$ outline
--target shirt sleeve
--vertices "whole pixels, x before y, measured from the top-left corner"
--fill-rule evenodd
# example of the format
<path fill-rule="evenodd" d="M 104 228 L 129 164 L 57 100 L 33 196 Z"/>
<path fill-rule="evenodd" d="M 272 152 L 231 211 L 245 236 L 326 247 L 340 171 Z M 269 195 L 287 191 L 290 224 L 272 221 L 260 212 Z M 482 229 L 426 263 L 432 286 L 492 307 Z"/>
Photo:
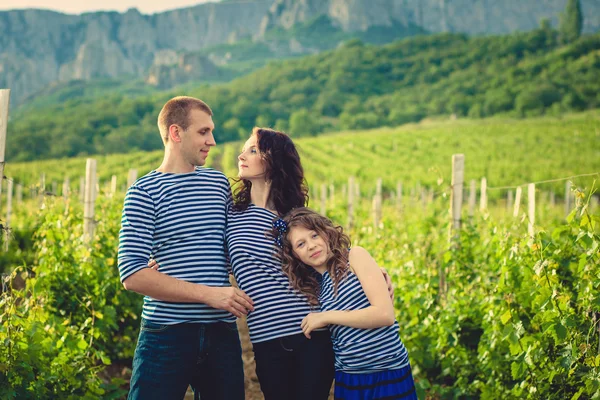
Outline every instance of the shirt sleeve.
<path fill-rule="evenodd" d="M 136 186 L 132 186 L 128 191 L 125 198 L 121 222 L 121 228 L 119 236 L 118 259 L 118 265 L 121 282 L 142 269 L 146 268 L 152 251 L 153 239 L 155 227 L 155 209 L 153 200 L 149 194 L 144 190 Z"/>
<path fill-rule="evenodd" d="M 231 188 L 228 184 L 226 206 L 226 226 L 229 222 L 229 219 L 232 212 L 233 202 Z M 224 249 L 226 261 L 226 267 L 230 275 L 233 274 L 232 266 L 230 257 L 228 249 L 226 231 L 227 233 L 227 227 L 225 230 Z"/>

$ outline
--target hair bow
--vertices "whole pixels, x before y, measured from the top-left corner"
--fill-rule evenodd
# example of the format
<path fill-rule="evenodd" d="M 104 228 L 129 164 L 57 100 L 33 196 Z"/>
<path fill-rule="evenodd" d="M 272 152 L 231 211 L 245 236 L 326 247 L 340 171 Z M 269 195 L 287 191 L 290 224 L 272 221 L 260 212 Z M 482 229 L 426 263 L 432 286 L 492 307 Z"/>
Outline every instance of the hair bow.
<path fill-rule="evenodd" d="M 283 219 L 279 218 L 273 222 L 273 226 L 277 231 L 278 233 L 275 239 L 276 244 L 281 248 L 283 248 L 283 238 L 284 234 L 288 231 L 288 227 L 286 222 Z"/>

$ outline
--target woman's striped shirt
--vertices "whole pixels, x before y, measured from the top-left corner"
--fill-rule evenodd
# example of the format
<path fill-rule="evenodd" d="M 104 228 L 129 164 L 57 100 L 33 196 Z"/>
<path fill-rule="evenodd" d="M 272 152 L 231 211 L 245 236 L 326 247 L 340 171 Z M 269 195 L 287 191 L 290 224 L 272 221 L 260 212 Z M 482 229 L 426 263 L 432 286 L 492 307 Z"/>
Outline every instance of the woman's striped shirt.
<path fill-rule="evenodd" d="M 400 339 L 398 332 L 399 326 L 396 321 L 392 326 L 383 327 L 374 329 L 361 329 L 338 325 L 330 325 L 335 356 L 335 370 L 351 373 L 366 373 L 403 368 L 409 364 L 407 351 Z M 337 293 L 334 297 L 333 283 L 327 271 L 322 275 L 321 288 L 319 295 L 319 300 L 322 312 L 333 310 L 358 310 L 371 306 L 357 276 L 349 270 L 347 278 L 338 285 Z"/>
<path fill-rule="evenodd" d="M 181 174 L 164 173 L 153 171 L 137 180 L 128 190 L 124 204 L 119 242 L 118 261 L 121 282 L 146 267 L 150 258 L 154 258 L 160 266 L 159 271 L 173 277 L 194 283 L 221 287 L 230 286 L 224 243 L 227 207 L 231 200 L 231 193 L 228 181 L 222 173 L 215 170 L 199 167 L 193 172 Z M 203 303 L 179 303 L 162 301 L 145 296 L 142 316 L 150 321 L 167 325 L 188 322 L 210 323 L 219 321 L 234 322 L 236 317 L 226 311 L 212 308 Z"/>
<path fill-rule="evenodd" d="M 292 288 L 286 275 L 282 272 L 281 263 L 276 256 L 276 249 L 273 237 L 269 233 L 272 228 L 272 221 L 278 217 L 268 210 L 250 204 L 246 210 L 241 211 L 231 210 L 228 214 L 228 220 L 226 232 L 226 238 L 229 255 L 234 276 L 240 288 L 253 300 L 254 310 L 247 315 L 247 320 L 251 342 L 256 343 L 282 337 L 302 333 L 301 326 L 302 319 L 312 310 L 304 296 L 298 293 Z"/>

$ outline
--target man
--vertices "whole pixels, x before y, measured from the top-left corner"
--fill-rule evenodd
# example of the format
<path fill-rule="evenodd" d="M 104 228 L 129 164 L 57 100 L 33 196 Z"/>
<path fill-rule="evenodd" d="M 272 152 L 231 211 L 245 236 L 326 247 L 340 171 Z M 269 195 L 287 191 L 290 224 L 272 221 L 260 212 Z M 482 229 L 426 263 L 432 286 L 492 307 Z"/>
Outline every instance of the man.
<path fill-rule="evenodd" d="M 165 154 L 161 166 L 138 180 L 128 189 L 123 210 L 118 260 L 121 281 L 125 288 L 145 295 L 140 332 L 134 357 L 129 399 L 182 399 L 189 384 L 203 400 L 220 399 L 244 399 L 244 383 L 240 344 L 235 319 L 253 309 L 252 301 L 244 292 L 230 285 L 224 249 L 224 234 L 227 204 L 232 200 L 228 180 L 221 172 L 197 167 L 204 165 L 210 150 L 214 145 L 212 111 L 202 100 L 189 97 L 175 97 L 165 104 L 158 117 L 158 125 L 165 147 Z M 147 267 L 151 257 L 161 265 L 161 272 Z"/>

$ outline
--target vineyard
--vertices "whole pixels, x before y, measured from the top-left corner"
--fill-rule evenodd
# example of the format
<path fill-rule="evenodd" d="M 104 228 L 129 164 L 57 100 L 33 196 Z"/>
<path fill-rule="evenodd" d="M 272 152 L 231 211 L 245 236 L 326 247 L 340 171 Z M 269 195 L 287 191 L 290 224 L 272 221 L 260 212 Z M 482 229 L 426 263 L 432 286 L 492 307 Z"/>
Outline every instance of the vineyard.
<path fill-rule="evenodd" d="M 592 111 L 556 118 L 431 121 L 401 127 L 297 139 L 310 188 L 311 205 L 346 227 L 350 191 L 353 197 L 352 226 L 348 228 L 354 244 L 364 246 L 389 270 L 395 284 L 395 307 L 401 335 L 411 358 L 420 399 L 600 399 L 600 210 L 594 193 L 600 182 L 600 112 Z M 8 252 L 0 253 L 4 286 L 0 304 L 0 398 L 124 399 L 139 323 L 142 296 L 124 290 L 119 281 L 116 260 L 120 215 L 128 171 L 135 167 L 139 177 L 161 163 L 162 152 L 97 157 L 98 177 L 94 236 L 88 241 L 83 234 L 83 207 L 78 195 L 80 178 L 85 177 L 85 158 L 6 164 L 5 175 L 24 190 L 22 202 L 14 201 L 8 234 L 2 237 L 1 250 L 8 239 Z M 465 154 L 465 200 L 460 229 L 453 229 L 450 213 L 452 154 Z M 209 164 L 234 177 L 239 143 L 229 143 L 210 151 Z M 515 188 L 536 181 L 535 235 L 528 234 L 527 195 L 515 217 Z M 471 210 L 466 207 L 470 181 L 486 177 L 488 202 Z M 246 375 L 248 399 L 256 393 L 257 382 Z M 373 197 L 381 189 L 380 219 L 373 211 Z M 68 177 L 71 189 L 64 195 L 59 189 Z M 119 189 L 113 192 L 108 181 L 116 175 Z M 3 181 L 2 211 L 8 198 Z M 348 186 L 351 175 L 358 187 Z"/>

